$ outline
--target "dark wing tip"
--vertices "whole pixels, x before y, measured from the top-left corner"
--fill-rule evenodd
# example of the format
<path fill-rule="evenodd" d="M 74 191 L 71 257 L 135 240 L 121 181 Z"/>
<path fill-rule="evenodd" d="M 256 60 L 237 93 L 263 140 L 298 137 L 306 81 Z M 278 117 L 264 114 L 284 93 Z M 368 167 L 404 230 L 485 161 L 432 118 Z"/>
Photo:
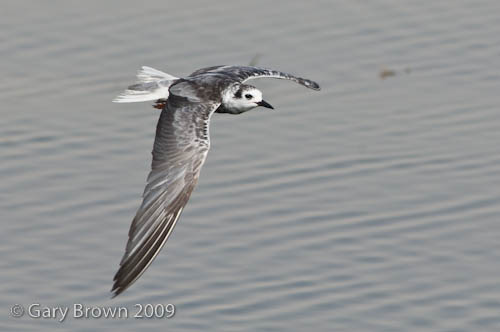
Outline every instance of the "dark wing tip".
<path fill-rule="evenodd" d="M 127 285 L 123 285 L 119 277 L 120 270 L 122 273 L 121 268 L 120 268 L 118 272 L 115 275 L 113 279 L 113 285 L 111 290 L 109 291 L 114 294 L 112 294 L 111 298 L 114 298 L 120 294 L 128 288 L 131 284 L 131 283 Z"/>
<path fill-rule="evenodd" d="M 322 90 L 318 83 L 315 82 L 307 79 L 303 79 L 303 85 L 307 87 L 308 88 L 318 91 Z"/>
<path fill-rule="evenodd" d="M 111 299 L 113 299 L 123 292 L 124 291 L 118 288 L 117 287 L 116 289 L 114 285 L 113 288 L 111 290 L 112 296 L 111 294 Z"/>

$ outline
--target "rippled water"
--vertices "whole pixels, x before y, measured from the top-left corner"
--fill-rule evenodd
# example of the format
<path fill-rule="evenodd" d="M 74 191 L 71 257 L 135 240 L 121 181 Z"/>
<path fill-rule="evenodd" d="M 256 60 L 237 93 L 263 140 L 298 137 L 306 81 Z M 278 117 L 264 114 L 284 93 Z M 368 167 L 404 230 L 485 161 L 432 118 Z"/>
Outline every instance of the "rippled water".
<path fill-rule="evenodd" d="M 496 331 L 500 329 L 500 109 L 500 30 L 498 1 L 317 1 L 276 1 L 271 3 L 256 0 L 243 2 L 121 2 L 4 1 L 0 23 L 0 162 L 0 208 L 2 227 L 0 238 L 1 331 L 53 331 L 56 327 L 73 331 L 160 329 L 187 331 Z M 211 124 L 212 147 L 197 188 L 165 249 L 143 277 L 120 297 L 110 300 L 111 281 L 124 249 L 129 224 L 139 203 L 148 170 L 155 124 L 159 113 L 147 104 L 117 105 L 109 101 L 133 80 L 136 69 L 144 64 L 181 76 L 205 66 L 220 64 L 246 64 L 259 53 L 259 65 L 296 73 L 319 82 L 323 89 L 318 93 L 284 81 L 266 80 L 254 81 L 277 110 L 258 109 L 239 116 L 215 115 Z M 135 304 L 174 303 L 178 311 L 172 319 L 67 319 L 62 324 L 53 319 L 12 318 L 8 309 L 15 304 L 52 306 L 127 306 L 132 312 Z M 378 77 L 384 71 L 396 76 Z"/>

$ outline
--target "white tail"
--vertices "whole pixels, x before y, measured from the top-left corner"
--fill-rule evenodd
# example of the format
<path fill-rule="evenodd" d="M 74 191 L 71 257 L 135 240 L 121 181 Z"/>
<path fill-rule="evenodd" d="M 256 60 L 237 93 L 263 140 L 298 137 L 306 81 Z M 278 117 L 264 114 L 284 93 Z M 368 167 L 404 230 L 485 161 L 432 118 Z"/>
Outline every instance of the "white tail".
<path fill-rule="evenodd" d="M 162 99 L 167 99 L 169 95 L 169 88 L 177 78 L 171 75 L 147 66 L 143 66 L 138 72 L 137 75 L 138 83 L 130 86 L 121 94 L 116 97 L 112 102 L 120 103 L 124 103 L 148 101 Z"/>

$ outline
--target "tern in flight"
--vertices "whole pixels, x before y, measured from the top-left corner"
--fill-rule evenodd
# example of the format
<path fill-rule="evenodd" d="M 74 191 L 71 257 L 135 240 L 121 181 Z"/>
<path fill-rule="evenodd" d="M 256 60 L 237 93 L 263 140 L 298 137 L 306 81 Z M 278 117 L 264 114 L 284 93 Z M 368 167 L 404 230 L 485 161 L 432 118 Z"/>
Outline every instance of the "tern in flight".
<path fill-rule="evenodd" d="M 118 270 L 114 277 L 114 283 L 111 291 L 116 296 L 124 291 L 140 277 L 156 257 L 170 235 L 198 180 L 203 165 L 210 147 L 209 128 L 210 118 L 214 112 L 221 113 L 239 114 L 260 106 L 273 109 L 269 103 L 263 100 L 261 91 L 245 82 L 251 79 L 265 77 L 290 80 L 313 90 L 320 90 L 319 85 L 313 81 L 278 71 L 248 66 L 214 66 L 197 70 L 185 78 L 178 78 L 149 67 L 143 67 L 137 74 L 138 82 L 127 89 L 113 101 L 119 103 L 150 101 L 156 101 L 155 107 L 162 110 L 157 126 L 152 155 L 152 169 L 148 176 L 142 202 L 131 224 L 125 251 Z"/>

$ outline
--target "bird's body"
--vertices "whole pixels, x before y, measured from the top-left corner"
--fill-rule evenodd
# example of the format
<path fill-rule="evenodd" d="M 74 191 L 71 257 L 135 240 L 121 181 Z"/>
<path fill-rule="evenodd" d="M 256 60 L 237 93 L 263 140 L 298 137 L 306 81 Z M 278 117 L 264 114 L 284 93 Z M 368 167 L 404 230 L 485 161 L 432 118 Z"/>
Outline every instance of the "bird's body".
<path fill-rule="evenodd" d="M 138 74 L 139 82 L 131 86 L 121 95 L 116 98 L 114 102 L 133 102 L 155 100 L 162 110 L 157 126 L 153 152 L 152 169 L 148 177 L 142 203 L 138 210 L 130 228 L 126 250 L 114 279 L 113 291 L 116 297 L 141 276 L 157 255 L 170 235 L 199 178 L 200 171 L 210 147 L 209 128 L 210 118 L 214 112 L 236 114 L 243 113 L 258 106 L 273 107 L 262 99 L 262 93 L 253 86 L 244 84 L 245 80 L 261 77 L 268 77 L 292 80 L 314 90 L 320 90 L 318 83 L 285 73 L 261 68 L 240 66 L 215 66 L 198 70 L 185 78 L 178 78 L 145 66 Z"/>

